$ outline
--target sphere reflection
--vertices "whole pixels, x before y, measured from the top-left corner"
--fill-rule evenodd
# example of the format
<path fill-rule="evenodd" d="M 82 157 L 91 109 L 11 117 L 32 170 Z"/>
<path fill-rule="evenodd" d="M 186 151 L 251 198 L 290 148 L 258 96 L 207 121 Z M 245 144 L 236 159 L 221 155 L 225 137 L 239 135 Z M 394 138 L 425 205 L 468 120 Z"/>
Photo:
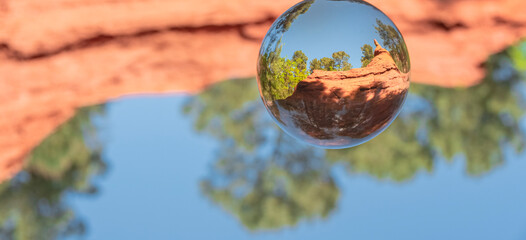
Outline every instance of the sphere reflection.
<path fill-rule="evenodd" d="M 281 128 L 291 135 L 314 145 L 329 148 L 342 148 L 355 146 L 371 139 L 376 136 L 392 123 L 401 109 L 409 87 L 410 62 L 406 45 L 400 33 L 392 21 L 378 9 L 364 1 L 352 0 L 316 0 L 302 2 L 291 8 L 278 18 L 267 33 L 262 45 L 258 62 L 258 80 L 260 92 L 265 106 Z"/>

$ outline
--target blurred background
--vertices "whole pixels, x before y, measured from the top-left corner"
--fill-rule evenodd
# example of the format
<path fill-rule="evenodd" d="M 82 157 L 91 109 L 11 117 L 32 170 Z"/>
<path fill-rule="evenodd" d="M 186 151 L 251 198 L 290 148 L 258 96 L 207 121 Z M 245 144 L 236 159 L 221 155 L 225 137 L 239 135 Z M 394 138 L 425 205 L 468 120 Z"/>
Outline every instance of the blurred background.
<path fill-rule="evenodd" d="M 312 147 L 292 139 L 278 128 L 265 111 L 260 99 L 255 78 L 257 53 L 266 31 L 279 15 L 298 1 L 200 0 L 0 0 L 0 239 L 350 239 L 526 239 L 526 151 L 526 14 L 526 2 L 521 0 L 403 0 L 370 0 L 400 27 L 411 55 L 412 85 L 402 113 L 386 131 L 371 141 L 352 149 L 326 150 Z"/>

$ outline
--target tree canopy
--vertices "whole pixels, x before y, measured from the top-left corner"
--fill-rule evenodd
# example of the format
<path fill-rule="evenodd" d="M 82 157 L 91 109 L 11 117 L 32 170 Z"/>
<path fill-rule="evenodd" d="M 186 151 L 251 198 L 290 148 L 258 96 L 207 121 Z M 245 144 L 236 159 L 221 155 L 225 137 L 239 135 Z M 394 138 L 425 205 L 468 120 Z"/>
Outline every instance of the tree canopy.
<path fill-rule="evenodd" d="M 332 58 L 334 62 L 334 70 L 341 71 L 346 71 L 351 69 L 352 67 L 352 65 L 348 62 L 350 57 L 346 52 L 342 51 L 337 51 L 339 52 L 335 52 L 332 54 Z"/>
<path fill-rule="evenodd" d="M 362 66 L 360 67 L 366 67 L 372 60 L 374 56 L 374 51 L 371 45 L 367 44 L 365 44 L 361 47 L 362 55 L 361 60 Z"/>
<path fill-rule="evenodd" d="M 410 62 L 408 50 L 404 40 L 398 31 L 395 27 L 384 23 L 378 19 L 376 19 L 376 24 L 375 28 L 377 32 L 380 36 L 383 41 L 383 47 L 389 51 L 395 62 L 400 71 L 406 73 L 410 70 Z"/>
<path fill-rule="evenodd" d="M 311 60 L 309 68 L 306 67 L 310 60 L 303 51 L 299 50 L 295 51 L 291 60 L 284 57 L 280 57 L 282 49 L 281 47 L 274 51 L 260 57 L 258 72 L 263 95 L 267 99 L 271 99 L 275 100 L 284 99 L 292 95 L 297 84 L 309 76 L 313 70 L 340 71 L 350 70 L 352 66 L 349 62 L 349 54 L 343 51 L 334 52 L 331 58 L 327 57 L 321 58 L 320 60 L 316 59 Z"/>

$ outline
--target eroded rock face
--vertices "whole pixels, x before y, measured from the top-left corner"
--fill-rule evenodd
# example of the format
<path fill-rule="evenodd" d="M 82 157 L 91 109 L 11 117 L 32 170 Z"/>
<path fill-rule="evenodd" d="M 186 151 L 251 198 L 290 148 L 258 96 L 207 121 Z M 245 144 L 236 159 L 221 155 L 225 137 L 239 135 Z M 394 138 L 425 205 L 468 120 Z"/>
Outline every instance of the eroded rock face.
<path fill-rule="evenodd" d="M 0 25 L 0 152 L 0 180 L 12 175 L 22 167 L 24 156 L 56 127 L 72 116 L 76 107 L 102 102 L 127 94 L 141 93 L 196 92 L 217 81 L 233 78 L 254 76 L 255 63 L 261 39 L 274 19 L 294 1 L 284 1 L 275 3 L 259 1 L 133 1 L 52 0 L 44 2 L 20 0 L 6 1 L 0 0 Z"/>
<path fill-rule="evenodd" d="M 470 86 L 479 83 L 486 73 L 483 64 L 491 54 L 501 51 L 526 36 L 526 16 L 523 12 L 526 7 L 526 1 L 520 0 L 462 0 L 458 1 L 448 0 L 406 0 L 402 1 L 380 0 L 371 0 L 370 2 L 381 9 L 397 24 L 405 39 L 410 52 L 412 68 L 412 81 L 422 83 L 448 87 L 461 86 Z"/>
<path fill-rule="evenodd" d="M 58 125 L 71 117 L 76 107 L 101 102 L 127 94 L 150 92 L 195 92 L 214 82 L 231 78 L 255 76 L 255 64 L 261 40 L 274 19 L 298 1 L 294 0 L 266 1 L 224 0 L 177 0 L 167 1 L 145 0 L 48 0 L 44 1 L 24 0 L 0 0 L 0 179 L 4 179 L 21 169 L 25 155 Z M 411 55 L 413 81 L 444 86 L 474 85 L 484 76 L 484 69 L 480 67 L 487 57 L 526 36 L 526 0 L 441 1 L 437 0 L 372 0 L 370 1 L 393 19 L 403 33 Z"/>
<path fill-rule="evenodd" d="M 304 80 L 299 82 L 293 94 L 284 100 L 278 100 L 268 106 L 286 131 L 296 137 L 303 139 L 312 144 L 328 147 L 347 147 L 359 144 L 372 138 L 378 134 L 392 122 L 399 112 L 407 94 L 409 86 L 409 75 L 400 72 L 388 51 L 384 49 L 376 42 L 375 56 L 366 67 L 353 69 L 346 71 L 332 71 L 316 70 Z"/>

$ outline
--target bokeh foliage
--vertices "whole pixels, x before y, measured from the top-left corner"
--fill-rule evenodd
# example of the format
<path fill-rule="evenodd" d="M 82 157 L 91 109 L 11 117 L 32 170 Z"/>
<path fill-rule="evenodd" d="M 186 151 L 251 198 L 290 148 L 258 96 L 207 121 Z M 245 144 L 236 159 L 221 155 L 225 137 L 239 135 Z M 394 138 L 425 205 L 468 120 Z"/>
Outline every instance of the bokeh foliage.
<path fill-rule="evenodd" d="M 326 218 L 334 208 L 339 195 L 339 191 L 330 174 L 330 169 L 322 159 L 323 155 L 317 150 L 301 144 L 276 129 L 273 123 L 269 121 L 259 102 L 253 100 L 259 97 L 254 79 L 228 81 L 212 87 L 187 103 L 184 112 L 196 118 L 196 130 L 207 132 L 220 139 L 221 147 L 209 177 L 202 181 L 201 186 L 204 194 L 233 214 L 249 229 L 273 229 L 297 224 L 301 219 Z M 229 95 L 229 97 L 219 101 L 217 97 Z M 215 103 L 207 102 L 216 98 Z"/>
<path fill-rule="evenodd" d="M 0 239 L 29 240 L 37 239 L 42 240 L 52 239 L 72 235 L 82 235 L 85 230 L 85 225 L 81 219 L 76 216 L 74 212 L 65 201 L 64 196 L 69 193 L 76 193 L 86 195 L 93 195 L 98 191 L 91 181 L 93 176 L 104 173 L 106 168 L 105 164 L 101 159 L 101 146 L 96 137 L 96 130 L 91 120 L 92 116 L 104 114 L 102 105 L 79 109 L 74 117 L 58 128 L 30 153 L 26 160 L 25 170 L 20 173 L 13 179 L 0 185 Z"/>
<path fill-rule="evenodd" d="M 376 179 L 399 182 L 411 180 L 420 172 L 432 172 L 436 161 L 451 161 L 460 155 L 466 162 L 466 175 L 479 176 L 494 169 L 504 162 L 503 146 L 511 146 L 517 151 L 523 150 L 526 140 L 519 127 L 519 120 L 524 116 L 526 95 L 520 86 L 525 84 L 526 59 L 526 43 L 524 42 L 492 57 L 487 62 L 487 77 L 478 85 L 468 88 L 446 88 L 417 84 L 412 84 L 406 106 L 397 120 L 384 132 L 374 139 L 355 148 L 336 150 L 322 150 L 308 146 L 285 135 L 265 114 L 264 108 L 259 101 L 254 79 L 239 80 L 220 83 L 190 100 L 185 108 L 186 113 L 196 119 L 196 129 L 201 132 L 209 133 L 219 138 L 221 143 L 218 156 L 208 175 L 201 183 L 203 193 L 216 203 L 233 214 L 248 228 L 254 230 L 266 230 L 294 226 L 301 220 L 322 219 L 330 214 L 337 205 L 339 190 L 330 169 L 337 165 L 344 165 L 350 174 L 365 174 Z M 372 50 L 362 48 L 366 53 Z M 407 49 L 394 49 L 402 52 Z"/>

